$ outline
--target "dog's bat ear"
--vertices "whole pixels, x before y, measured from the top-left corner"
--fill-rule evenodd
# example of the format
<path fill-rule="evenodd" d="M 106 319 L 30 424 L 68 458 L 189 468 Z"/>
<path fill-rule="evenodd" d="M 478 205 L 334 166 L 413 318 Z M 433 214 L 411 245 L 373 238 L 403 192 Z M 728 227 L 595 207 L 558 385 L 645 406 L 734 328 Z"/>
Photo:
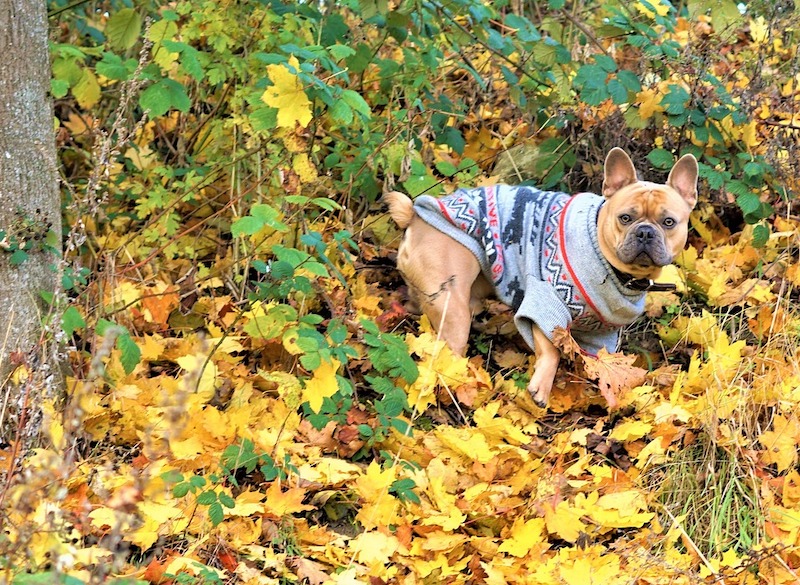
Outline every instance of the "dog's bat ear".
<path fill-rule="evenodd" d="M 667 184 L 678 192 L 692 209 L 697 202 L 697 190 L 698 164 L 694 156 L 690 154 L 686 154 L 675 164 L 671 171 L 667 180 Z"/>
<path fill-rule="evenodd" d="M 607 155 L 604 166 L 604 179 L 602 189 L 603 196 L 610 197 L 621 188 L 638 181 L 637 173 L 631 160 L 625 151 L 619 148 L 615 147 Z"/>

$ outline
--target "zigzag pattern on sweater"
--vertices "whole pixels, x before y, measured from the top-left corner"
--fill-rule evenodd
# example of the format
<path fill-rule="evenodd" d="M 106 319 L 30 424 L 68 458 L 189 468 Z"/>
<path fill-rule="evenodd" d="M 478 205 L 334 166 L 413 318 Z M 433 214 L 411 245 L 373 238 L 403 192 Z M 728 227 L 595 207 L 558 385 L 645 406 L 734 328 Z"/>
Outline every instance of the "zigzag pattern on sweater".
<path fill-rule="evenodd" d="M 560 255 L 558 242 L 560 218 L 566 204 L 567 198 L 560 197 L 553 200 L 545 228 L 545 233 L 542 252 L 544 259 L 543 269 L 547 276 L 547 281 L 552 284 L 568 308 L 573 319 L 579 317 L 585 310 L 585 304 L 581 302 L 580 296 L 571 280 Z"/>

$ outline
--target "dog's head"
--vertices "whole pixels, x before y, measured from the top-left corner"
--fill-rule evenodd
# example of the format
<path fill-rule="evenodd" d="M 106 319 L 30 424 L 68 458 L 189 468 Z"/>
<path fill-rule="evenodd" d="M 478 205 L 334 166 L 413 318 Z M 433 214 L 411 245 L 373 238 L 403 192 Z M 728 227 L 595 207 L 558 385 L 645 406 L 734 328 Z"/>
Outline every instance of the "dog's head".
<path fill-rule="evenodd" d="M 598 219 L 598 237 L 602 253 L 613 267 L 636 278 L 657 278 L 663 266 L 670 264 L 674 258 L 685 246 L 690 213 L 696 204 L 698 167 L 696 159 L 690 154 L 683 156 L 673 167 L 665 185 L 638 180 L 637 173 L 629 156 L 622 149 L 614 148 L 607 155 L 604 168 L 603 194 L 607 199 L 600 211 Z"/>

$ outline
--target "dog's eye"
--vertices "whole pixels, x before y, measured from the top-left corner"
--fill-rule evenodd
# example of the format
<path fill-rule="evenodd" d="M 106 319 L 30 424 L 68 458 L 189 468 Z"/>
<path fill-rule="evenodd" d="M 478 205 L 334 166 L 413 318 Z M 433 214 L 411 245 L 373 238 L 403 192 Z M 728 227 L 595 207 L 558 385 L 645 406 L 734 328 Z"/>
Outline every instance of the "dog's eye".
<path fill-rule="evenodd" d="M 620 222 L 624 225 L 626 225 L 632 222 L 632 216 L 628 214 L 621 214 L 618 218 Z"/>
<path fill-rule="evenodd" d="M 673 218 L 669 217 L 668 217 L 663 220 L 663 226 L 667 228 L 671 228 L 675 226 L 676 222 Z"/>

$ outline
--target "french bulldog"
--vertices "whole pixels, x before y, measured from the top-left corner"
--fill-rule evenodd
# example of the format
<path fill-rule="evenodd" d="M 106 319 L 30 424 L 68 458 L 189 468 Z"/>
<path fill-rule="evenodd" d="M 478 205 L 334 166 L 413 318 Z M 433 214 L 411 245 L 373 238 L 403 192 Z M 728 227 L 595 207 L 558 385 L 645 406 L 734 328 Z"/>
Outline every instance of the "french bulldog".
<path fill-rule="evenodd" d="M 552 341 L 555 328 L 566 328 L 585 353 L 596 354 L 601 347 L 612 353 L 617 347 L 620 329 L 643 314 L 645 291 L 660 288 L 654 281 L 686 244 L 690 212 L 696 204 L 698 165 L 691 153 L 682 157 L 671 170 L 665 185 L 640 180 L 629 156 L 617 147 L 606 154 L 602 196 L 591 193 L 569 194 L 539 190 L 531 187 L 502 185 L 460 190 L 441 198 L 424 195 L 413 200 L 397 190 L 384 195 L 391 217 L 405 232 L 398 251 L 397 266 L 409 287 L 410 295 L 455 354 L 465 355 L 473 315 L 486 297 L 493 295 L 513 309 L 516 328 L 537 356 L 528 389 L 537 405 L 546 408 L 561 356 Z"/>

